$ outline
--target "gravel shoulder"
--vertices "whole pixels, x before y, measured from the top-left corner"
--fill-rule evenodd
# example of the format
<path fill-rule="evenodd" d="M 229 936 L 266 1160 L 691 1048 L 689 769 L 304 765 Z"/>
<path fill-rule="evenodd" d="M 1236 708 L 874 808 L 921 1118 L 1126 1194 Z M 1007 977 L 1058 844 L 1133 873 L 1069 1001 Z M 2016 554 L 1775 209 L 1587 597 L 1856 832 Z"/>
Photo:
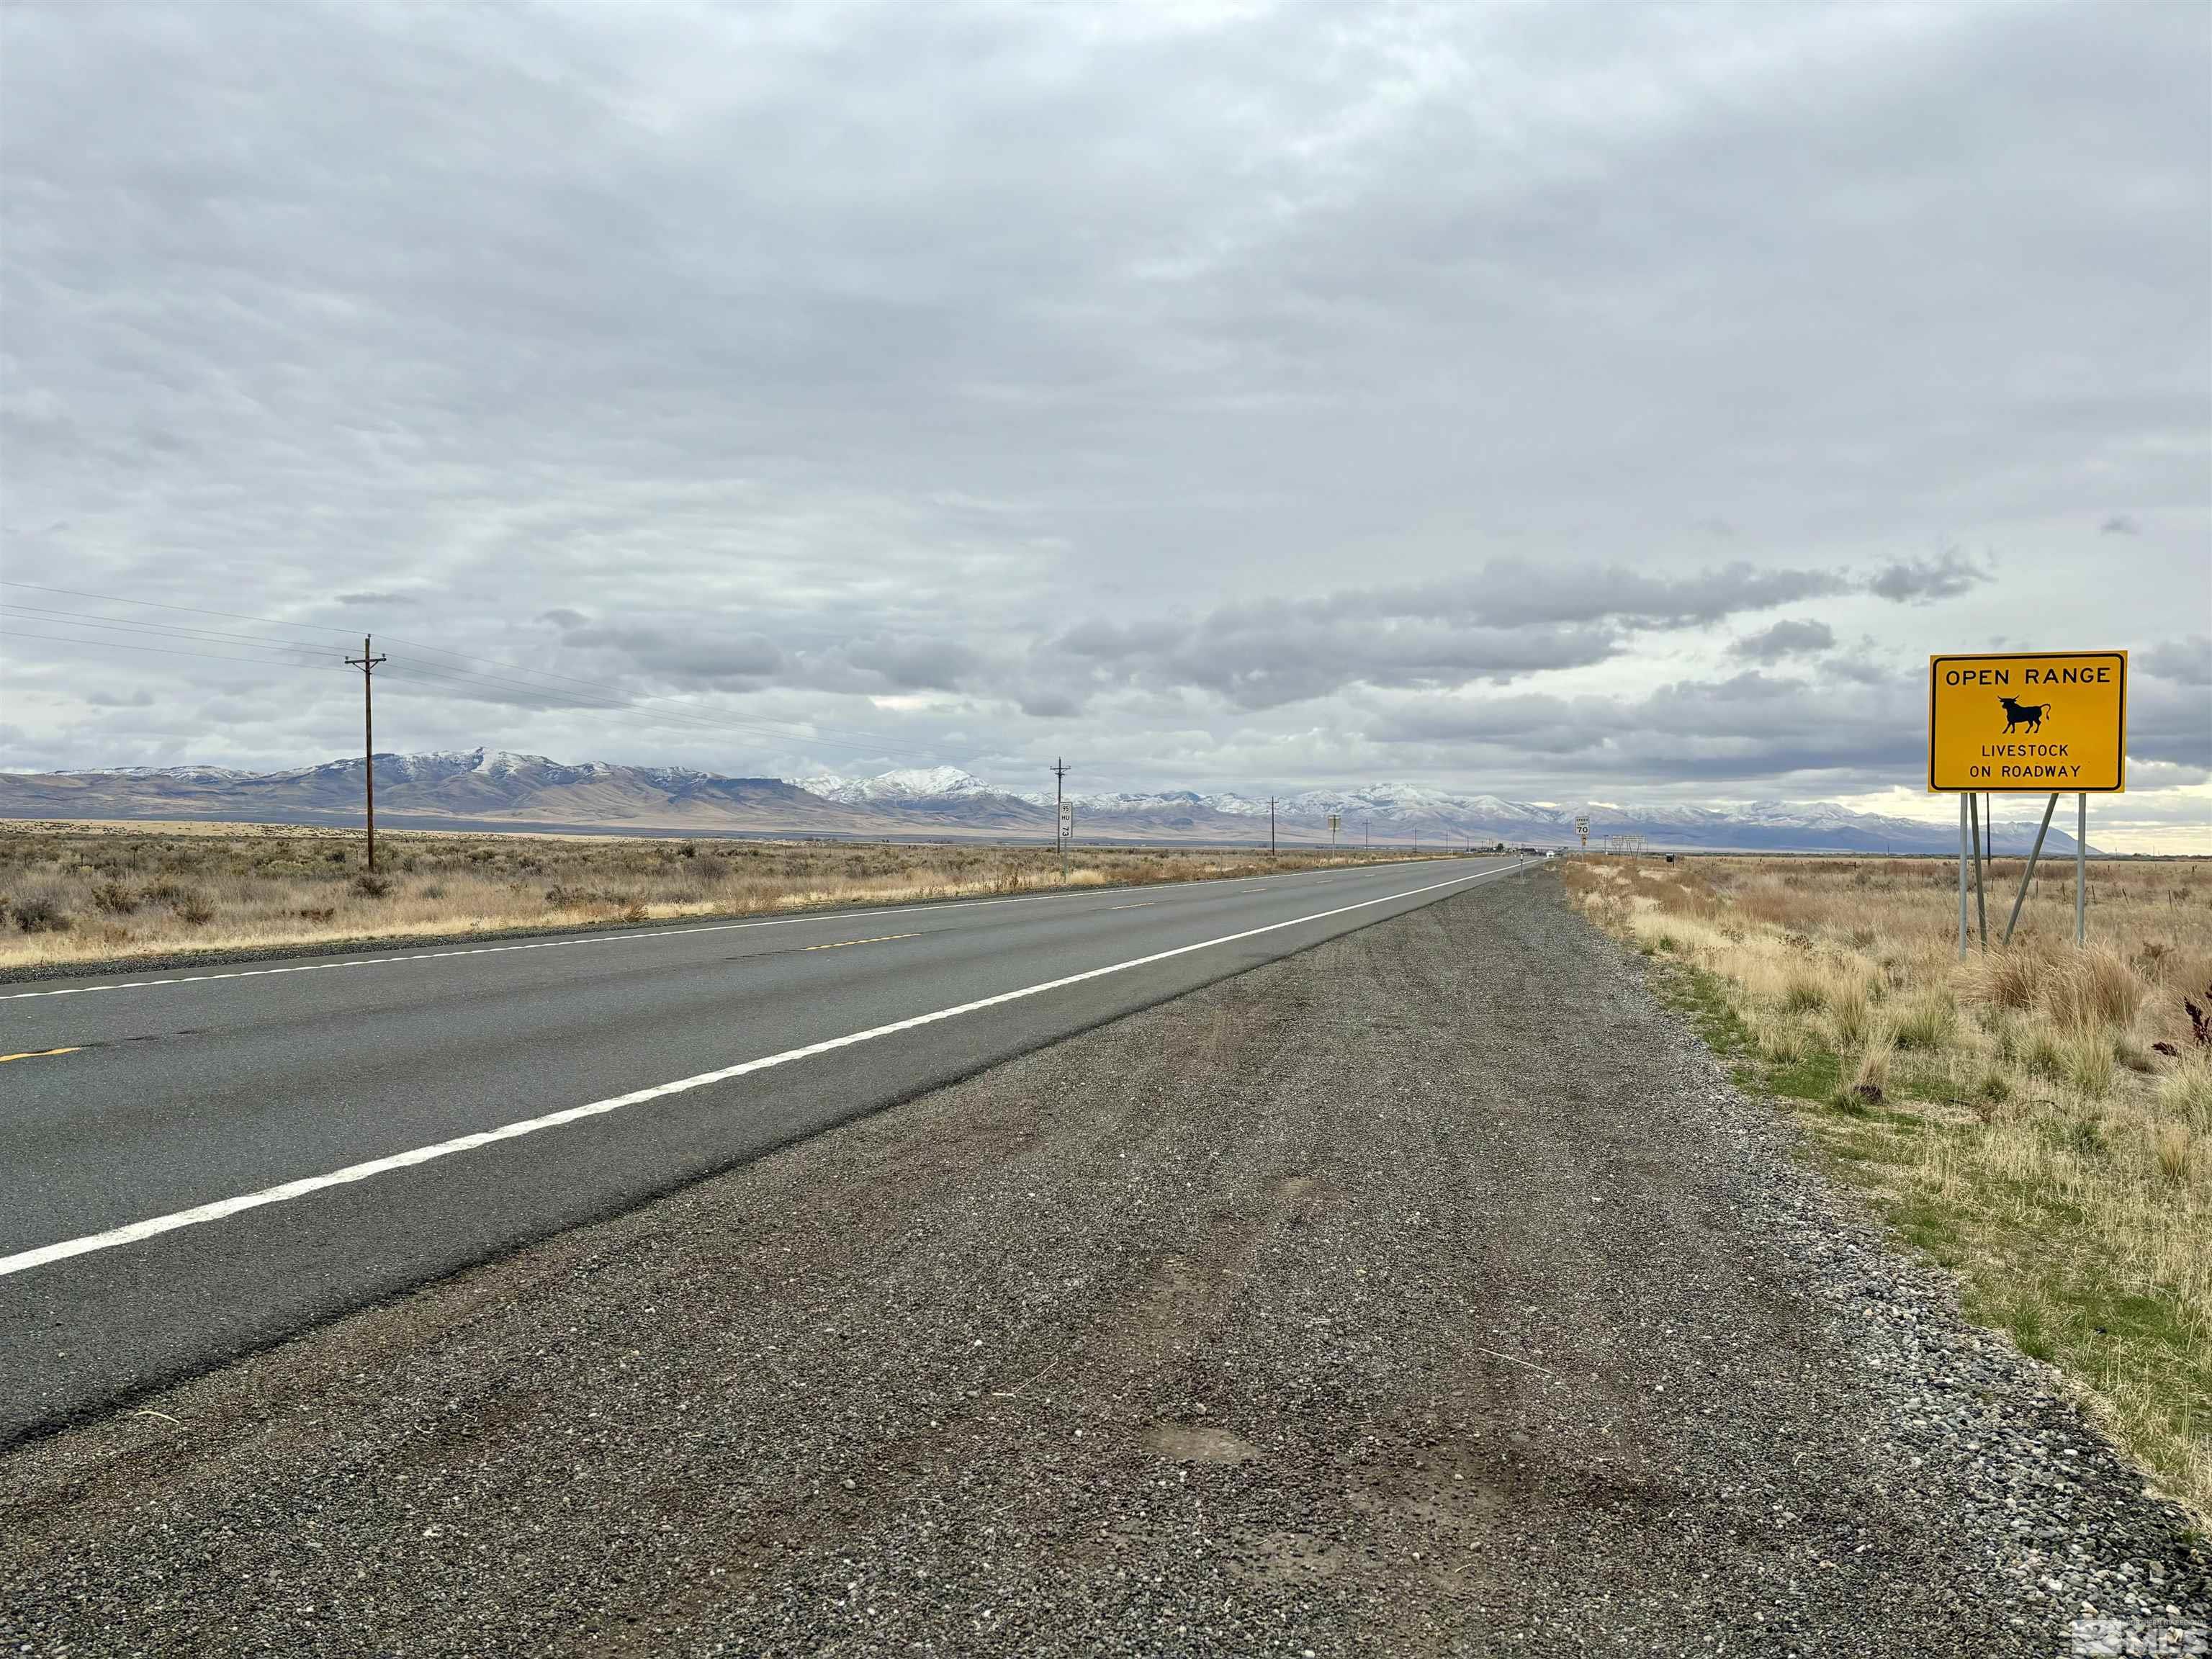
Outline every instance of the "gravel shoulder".
<path fill-rule="evenodd" d="M 1644 989 L 1639 964 L 1573 915 L 1545 874 L 1455 897 L 1116 1022 L 656 1202 L 361 1313 L 0 1460 L 0 1638 L 27 1654 L 1501 1654 L 1998 1656 L 2208 1651 L 2212 1563 L 2037 1365 L 1963 1321 L 1941 1275 L 1899 1257 L 1795 1158 L 1790 1127 L 1735 1093 L 1694 1036 Z"/>

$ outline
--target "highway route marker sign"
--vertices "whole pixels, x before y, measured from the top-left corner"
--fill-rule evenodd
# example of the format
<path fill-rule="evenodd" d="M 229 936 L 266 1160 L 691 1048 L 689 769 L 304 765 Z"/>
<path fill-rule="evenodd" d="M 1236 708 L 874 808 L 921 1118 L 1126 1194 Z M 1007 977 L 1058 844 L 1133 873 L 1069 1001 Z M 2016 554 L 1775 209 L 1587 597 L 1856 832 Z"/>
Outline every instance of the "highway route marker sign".
<path fill-rule="evenodd" d="M 1058 834 L 1060 840 L 1064 842 L 1073 840 L 1073 802 L 1064 799 L 1060 803 Z"/>
<path fill-rule="evenodd" d="M 1930 793 L 2124 793 L 2127 653 L 2106 651 L 1931 656 L 1929 701 L 1928 788 Z"/>

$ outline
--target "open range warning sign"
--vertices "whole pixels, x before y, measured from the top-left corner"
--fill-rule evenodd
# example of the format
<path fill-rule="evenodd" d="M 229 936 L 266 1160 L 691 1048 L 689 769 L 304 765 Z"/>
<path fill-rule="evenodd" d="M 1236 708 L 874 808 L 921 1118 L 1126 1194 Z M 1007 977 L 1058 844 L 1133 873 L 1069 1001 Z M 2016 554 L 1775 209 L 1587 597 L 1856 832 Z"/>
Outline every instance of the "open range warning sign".
<path fill-rule="evenodd" d="M 1929 792 L 2114 793 L 2124 791 L 2127 653 L 2115 651 L 1935 656 L 1930 658 L 1929 780 Z"/>

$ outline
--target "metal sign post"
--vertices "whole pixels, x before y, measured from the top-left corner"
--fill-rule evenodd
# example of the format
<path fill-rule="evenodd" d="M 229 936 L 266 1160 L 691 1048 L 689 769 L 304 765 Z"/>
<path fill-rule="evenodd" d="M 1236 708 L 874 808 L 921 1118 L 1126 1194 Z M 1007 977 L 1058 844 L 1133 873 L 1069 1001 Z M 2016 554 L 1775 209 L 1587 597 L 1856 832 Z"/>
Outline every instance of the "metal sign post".
<path fill-rule="evenodd" d="M 1328 825 L 1331 837 L 1331 854 L 1333 859 L 1336 852 L 1338 835 L 1341 822 L 1341 816 L 1340 812 L 1333 811 L 1328 814 Z"/>
<path fill-rule="evenodd" d="M 2086 835 L 2087 792 L 2077 795 L 2077 822 L 2075 863 L 2075 942 L 2078 948 L 2086 943 Z"/>
<path fill-rule="evenodd" d="M 1962 793 L 1959 798 L 1958 928 L 1958 955 L 1962 959 L 1968 954 L 1968 888 L 1967 882 L 1969 814 L 1967 796 Z"/>
<path fill-rule="evenodd" d="M 1984 834 L 1978 796 L 1970 791 L 1967 799 L 1972 830 L 1974 890 L 1981 947 L 1986 953 L 1988 935 L 1984 875 Z"/>

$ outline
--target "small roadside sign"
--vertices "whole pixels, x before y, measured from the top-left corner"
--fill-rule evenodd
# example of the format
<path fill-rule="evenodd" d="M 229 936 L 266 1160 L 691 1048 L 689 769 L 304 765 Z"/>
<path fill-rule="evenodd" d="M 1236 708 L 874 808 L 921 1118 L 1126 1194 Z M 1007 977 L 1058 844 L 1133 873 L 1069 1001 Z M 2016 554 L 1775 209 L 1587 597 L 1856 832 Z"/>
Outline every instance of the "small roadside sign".
<path fill-rule="evenodd" d="M 1072 801 L 1063 799 L 1060 805 L 1059 824 L 1059 837 L 1063 842 L 1073 840 L 1073 805 Z"/>
<path fill-rule="evenodd" d="M 1328 826 L 1333 836 L 1340 830 L 1341 823 L 1341 814 L 1338 812 L 1330 812 L 1328 816 Z"/>
<path fill-rule="evenodd" d="M 1931 655 L 1929 700 L 1928 788 L 1930 793 L 2124 793 L 2127 654 L 2126 651 Z"/>
<path fill-rule="evenodd" d="M 1587 816 L 1578 816 L 1575 820 L 1574 825 L 1583 847 L 1586 850 L 1589 838 L 1589 821 Z"/>

